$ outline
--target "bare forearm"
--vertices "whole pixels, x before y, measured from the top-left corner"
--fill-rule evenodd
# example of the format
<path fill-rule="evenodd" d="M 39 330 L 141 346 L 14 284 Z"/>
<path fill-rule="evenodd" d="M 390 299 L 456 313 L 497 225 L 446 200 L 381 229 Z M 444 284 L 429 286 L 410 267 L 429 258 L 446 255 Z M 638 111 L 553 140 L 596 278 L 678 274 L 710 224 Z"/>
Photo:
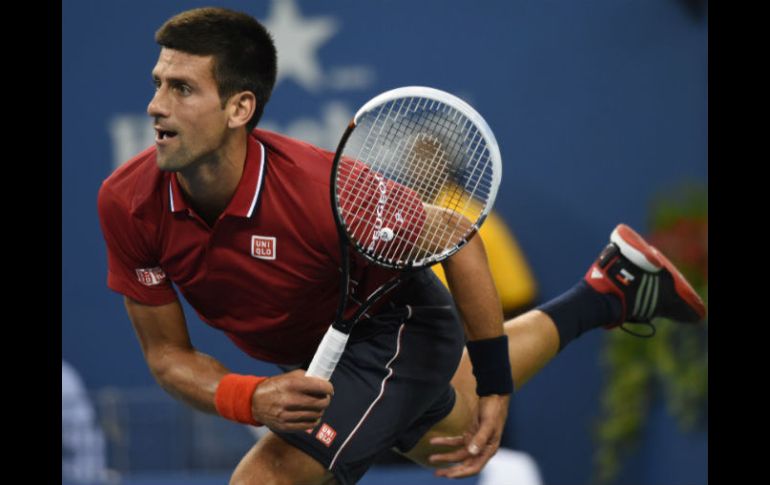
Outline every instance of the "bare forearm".
<path fill-rule="evenodd" d="M 500 301 L 488 265 L 485 250 L 481 239 L 478 235 L 469 242 L 467 246 L 443 263 L 447 281 L 465 325 L 467 337 L 471 340 L 476 340 L 496 337 L 503 334 L 503 318 Z"/>
<path fill-rule="evenodd" d="M 202 411 L 214 414 L 217 413 L 214 402 L 215 393 L 218 385 L 223 376 L 229 372 L 222 364 L 212 357 L 194 350 L 167 349 L 158 355 L 148 358 L 150 368 L 159 385 L 171 395 Z"/>

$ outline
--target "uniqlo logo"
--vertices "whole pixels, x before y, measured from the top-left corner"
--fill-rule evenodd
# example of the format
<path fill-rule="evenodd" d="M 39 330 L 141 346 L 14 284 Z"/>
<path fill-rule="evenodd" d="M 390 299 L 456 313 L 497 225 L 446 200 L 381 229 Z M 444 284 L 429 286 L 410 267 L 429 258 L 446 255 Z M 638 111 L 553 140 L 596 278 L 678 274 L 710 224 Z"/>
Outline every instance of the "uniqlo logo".
<path fill-rule="evenodd" d="M 138 281 L 146 286 L 152 286 L 157 285 L 161 283 L 165 280 L 166 276 L 165 272 L 159 267 L 153 268 L 140 268 L 134 269 L 137 275 Z"/>
<path fill-rule="evenodd" d="M 316 439 L 317 439 L 329 448 L 335 438 L 337 433 L 332 427 L 325 423 L 321 427 L 316 435 Z"/>
<path fill-rule="evenodd" d="M 261 236 L 253 235 L 251 241 L 251 255 L 255 258 L 269 260 L 276 260 L 276 237 Z"/>

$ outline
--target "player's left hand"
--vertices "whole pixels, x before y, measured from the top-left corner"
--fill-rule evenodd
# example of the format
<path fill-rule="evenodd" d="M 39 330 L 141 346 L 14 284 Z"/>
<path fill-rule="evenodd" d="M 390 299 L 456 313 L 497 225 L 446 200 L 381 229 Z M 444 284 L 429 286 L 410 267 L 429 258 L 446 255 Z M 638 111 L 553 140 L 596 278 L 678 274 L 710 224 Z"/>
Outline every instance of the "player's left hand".
<path fill-rule="evenodd" d="M 459 447 L 451 452 L 431 455 L 429 459 L 433 464 L 454 463 L 454 465 L 436 471 L 435 476 L 451 478 L 461 478 L 478 474 L 484 466 L 498 450 L 509 407 L 510 395 L 490 395 L 479 398 L 477 418 L 471 427 L 461 436 L 432 438 L 429 442 L 433 445 Z"/>

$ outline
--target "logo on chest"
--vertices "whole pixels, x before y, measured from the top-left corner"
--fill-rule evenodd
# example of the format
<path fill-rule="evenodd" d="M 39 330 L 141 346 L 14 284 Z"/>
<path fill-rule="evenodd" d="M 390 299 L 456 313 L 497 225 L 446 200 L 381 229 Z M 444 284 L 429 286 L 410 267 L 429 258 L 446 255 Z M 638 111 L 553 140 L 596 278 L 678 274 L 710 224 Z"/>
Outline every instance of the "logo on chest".
<path fill-rule="evenodd" d="M 276 246 L 277 242 L 275 237 L 253 235 L 251 239 L 251 256 L 255 258 L 267 260 L 276 260 Z"/>

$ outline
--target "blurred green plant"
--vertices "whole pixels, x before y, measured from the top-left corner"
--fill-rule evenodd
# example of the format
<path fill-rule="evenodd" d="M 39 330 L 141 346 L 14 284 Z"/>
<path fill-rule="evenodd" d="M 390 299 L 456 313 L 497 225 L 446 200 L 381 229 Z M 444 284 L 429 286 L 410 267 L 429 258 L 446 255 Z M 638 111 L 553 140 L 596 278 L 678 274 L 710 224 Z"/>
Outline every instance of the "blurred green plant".
<path fill-rule="evenodd" d="M 618 476 L 625 461 L 637 447 L 651 405 L 657 399 L 664 398 L 669 413 L 674 417 L 683 432 L 707 430 L 708 402 L 708 316 L 704 325 L 681 324 L 661 319 L 654 321 L 658 333 L 651 339 L 635 338 L 619 330 L 607 332 L 601 358 L 605 381 L 601 402 L 602 409 L 599 421 L 595 428 L 594 483 L 609 484 Z M 664 253 L 680 270 L 708 306 L 708 197 L 706 187 L 689 185 L 673 193 L 657 196 L 652 207 L 648 241 Z"/>

